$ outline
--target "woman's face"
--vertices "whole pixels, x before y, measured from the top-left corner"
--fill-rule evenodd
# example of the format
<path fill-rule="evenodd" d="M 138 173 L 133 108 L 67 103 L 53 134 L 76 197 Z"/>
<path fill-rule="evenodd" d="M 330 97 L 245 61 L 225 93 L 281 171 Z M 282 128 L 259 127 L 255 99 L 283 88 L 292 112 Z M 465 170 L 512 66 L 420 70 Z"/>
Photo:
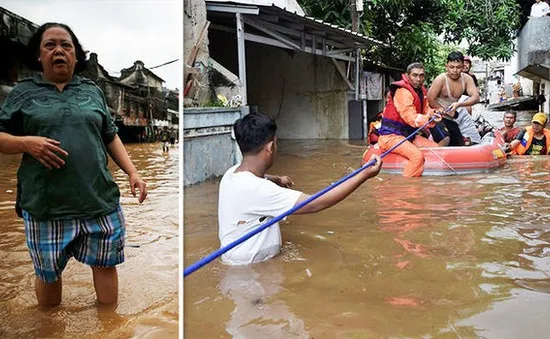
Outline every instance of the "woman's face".
<path fill-rule="evenodd" d="M 39 61 L 42 65 L 44 72 L 44 76 L 48 81 L 65 83 L 71 80 L 73 75 L 76 63 L 76 57 L 74 44 L 69 33 L 64 29 L 60 27 L 52 27 L 44 31 L 40 45 Z"/>

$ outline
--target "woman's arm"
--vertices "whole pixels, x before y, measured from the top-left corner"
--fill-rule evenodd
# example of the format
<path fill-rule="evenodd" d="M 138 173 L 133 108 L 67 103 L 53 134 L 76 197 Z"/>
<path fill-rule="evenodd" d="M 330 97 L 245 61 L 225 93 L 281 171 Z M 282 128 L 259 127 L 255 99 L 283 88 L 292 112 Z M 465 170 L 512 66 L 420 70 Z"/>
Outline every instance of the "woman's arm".
<path fill-rule="evenodd" d="M 113 139 L 110 143 L 106 145 L 108 151 L 110 155 L 114 161 L 129 177 L 132 195 L 136 196 L 136 187 L 139 191 L 139 203 L 143 202 L 146 198 L 147 194 L 146 183 L 140 176 L 137 170 L 129 157 L 127 152 L 118 135 L 115 135 Z"/>
<path fill-rule="evenodd" d="M 64 160 L 58 156 L 60 155 L 65 157 L 69 154 L 66 151 L 59 147 L 60 143 L 59 141 L 39 136 L 14 136 L 8 133 L 0 132 L 0 153 L 13 154 L 28 153 L 49 169 L 54 168 L 59 168 L 65 164 Z"/>

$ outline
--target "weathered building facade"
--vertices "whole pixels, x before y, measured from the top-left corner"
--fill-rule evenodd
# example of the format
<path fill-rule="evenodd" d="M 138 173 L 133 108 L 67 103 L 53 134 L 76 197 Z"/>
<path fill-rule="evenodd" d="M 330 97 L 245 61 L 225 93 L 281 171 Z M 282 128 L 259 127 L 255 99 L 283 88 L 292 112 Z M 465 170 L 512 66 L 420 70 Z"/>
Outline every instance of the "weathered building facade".
<path fill-rule="evenodd" d="M 90 53 L 86 68 L 79 74 L 92 80 L 104 91 L 109 110 L 119 128 L 119 134 L 122 140 L 128 142 L 155 140 L 157 125 L 172 126 L 178 124 L 178 116 L 173 112 L 178 110 L 177 95 L 173 91 L 162 88 L 164 80 L 145 67 L 143 62 L 138 60 L 130 67 L 121 70 L 121 76 L 117 78 L 110 75 L 98 61 L 97 53 Z M 1 7 L 0 8 L 0 105 L 4 100 L 7 94 L 19 80 L 38 73 L 29 69 L 24 65 L 27 54 L 26 46 L 30 38 L 39 26 Z M 172 111 L 169 115 L 168 106 Z"/>
<path fill-rule="evenodd" d="M 26 46 L 31 35 L 39 26 L 1 7 L 0 8 L 0 101 L 0 105 L 4 100 L 8 93 L 19 80 L 36 74 L 36 72 L 29 69 L 25 66 L 24 61 L 26 57 Z"/>
<path fill-rule="evenodd" d="M 106 70 L 99 64 L 97 54 L 92 52 L 85 71 L 81 72 L 82 75 L 95 81 L 105 94 L 109 108 L 118 127 L 122 139 L 126 141 L 153 141 L 156 135 L 155 121 L 168 121 L 167 99 L 166 95 L 162 90 L 162 79 L 146 68 L 142 61 L 136 61 L 132 67 L 121 70 L 121 77 L 117 78 L 110 76 Z"/>

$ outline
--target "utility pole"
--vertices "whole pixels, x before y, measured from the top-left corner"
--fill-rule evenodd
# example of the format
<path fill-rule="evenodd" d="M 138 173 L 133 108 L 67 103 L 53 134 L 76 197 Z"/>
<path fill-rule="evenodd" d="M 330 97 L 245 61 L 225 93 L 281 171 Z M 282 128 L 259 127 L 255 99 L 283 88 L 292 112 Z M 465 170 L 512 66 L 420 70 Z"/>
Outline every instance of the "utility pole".
<path fill-rule="evenodd" d="M 352 28 L 352 32 L 358 32 L 359 20 L 357 6 L 357 1 L 362 1 L 360 0 L 351 0 L 351 10 Z"/>

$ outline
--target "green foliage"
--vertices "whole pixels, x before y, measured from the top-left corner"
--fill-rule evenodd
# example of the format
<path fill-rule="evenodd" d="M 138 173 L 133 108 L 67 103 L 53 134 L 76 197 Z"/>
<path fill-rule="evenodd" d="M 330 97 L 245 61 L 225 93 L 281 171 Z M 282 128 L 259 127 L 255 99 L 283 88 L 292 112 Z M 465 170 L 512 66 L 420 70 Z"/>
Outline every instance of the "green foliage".
<path fill-rule="evenodd" d="M 313 0 L 303 0 L 299 2 L 301 6 L 308 15 L 327 22 L 338 25 L 345 28 L 350 29 L 352 24 L 351 13 L 351 5 L 349 0 L 327 0 L 323 1 Z"/>
<path fill-rule="evenodd" d="M 485 59 L 498 58 L 496 59 L 508 60 L 513 53 L 514 49 L 513 40 L 512 42 L 514 32 L 519 28 L 521 8 L 516 0 L 441 0 L 448 4 L 448 12 L 444 22 L 442 32 L 446 42 L 458 42 L 465 40 L 469 46 L 468 53 Z"/>
<path fill-rule="evenodd" d="M 429 77 L 434 78 L 432 73 L 442 69 L 447 53 L 459 43 L 466 41 L 469 45 L 467 54 L 487 59 L 494 58 L 508 60 L 513 52 L 513 36 L 520 24 L 520 18 L 527 9 L 524 4 L 520 5 L 521 0 L 370 0 L 365 2 L 364 10 L 360 18 L 359 32 L 389 44 L 391 49 L 374 47 L 366 52 L 368 60 L 397 67 L 404 68 L 411 62 L 421 61 L 426 64 Z M 298 0 L 303 9 L 309 15 L 347 28 L 351 28 L 351 0 Z M 444 54 L 445 58 L 440 57 Z"/>
<path fill-rule="evenodd" d="M 203 101 L 199 104 L 199 107 L 225 107 L 223 103 L 219 100 L 210 98 Z"/>

